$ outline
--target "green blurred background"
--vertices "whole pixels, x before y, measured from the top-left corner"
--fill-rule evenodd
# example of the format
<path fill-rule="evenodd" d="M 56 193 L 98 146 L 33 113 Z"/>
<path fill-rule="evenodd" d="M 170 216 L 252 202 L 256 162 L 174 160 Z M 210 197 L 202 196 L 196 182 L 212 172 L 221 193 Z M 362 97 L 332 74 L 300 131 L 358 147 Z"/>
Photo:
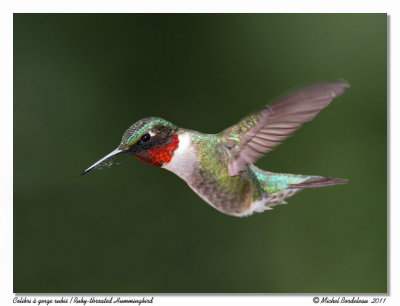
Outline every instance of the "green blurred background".
<path fill-rule="evenodd" d="M 14 292 L 272 292 L 387 292 L 387 285 L 387 25 L 387 14 L 14 14 Z M 173 173 L 142 163 L 130 156 L 120 156 L 115 160 L 120 164 L 80 176 L 81 171 L 115 148 L 126 128 L 144 116 L 160 116 L 180 126 L 209 133 L 219 132 L 283 92 L 300 84 L 334 78 L 347 79 L 351 88 L 283 144 L 256 163 L 260 167 L 269 171 L 348 177 L 349 184 L 304 191 L 290 199 L 288 205 L 244 219 L 223 215 L 206 204 Z"/>

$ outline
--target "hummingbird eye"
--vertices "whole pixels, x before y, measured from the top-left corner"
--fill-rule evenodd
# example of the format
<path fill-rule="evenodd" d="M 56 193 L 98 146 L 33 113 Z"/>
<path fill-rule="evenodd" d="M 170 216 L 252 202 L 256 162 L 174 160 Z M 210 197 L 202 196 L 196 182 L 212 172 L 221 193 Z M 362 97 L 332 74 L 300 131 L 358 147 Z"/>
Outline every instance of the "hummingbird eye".
<path fill-rule="evenodd" d="M 149 141 L 151 137 L 149 133 L 147 133 L 143 135 L 140 140 L 143 142 L 148 142 Z"/>

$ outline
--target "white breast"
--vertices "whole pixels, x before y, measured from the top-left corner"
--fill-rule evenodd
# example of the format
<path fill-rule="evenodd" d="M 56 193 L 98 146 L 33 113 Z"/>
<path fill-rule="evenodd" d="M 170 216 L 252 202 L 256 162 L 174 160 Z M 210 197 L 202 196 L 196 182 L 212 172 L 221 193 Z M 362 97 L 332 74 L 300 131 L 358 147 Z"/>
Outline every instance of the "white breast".
<path fill-rule="evenodd" d="M 197 157 L 191 140 L 191 136 L 189 132 L 185 132 L 185 133 L 178 135 L 179 140 L 178 147 L 174 152 L 171 161 L 162 165 L 162 167 L 174 173 L 186 181 L 188 180 L 196 166 L 197 162 Z"/>

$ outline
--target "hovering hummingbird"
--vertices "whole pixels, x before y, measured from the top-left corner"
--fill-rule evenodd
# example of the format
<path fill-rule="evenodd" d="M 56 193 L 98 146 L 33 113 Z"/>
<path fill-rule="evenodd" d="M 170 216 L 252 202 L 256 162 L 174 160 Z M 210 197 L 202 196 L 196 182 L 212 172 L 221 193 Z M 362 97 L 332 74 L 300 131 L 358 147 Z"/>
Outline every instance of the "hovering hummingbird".
<path fill-rule="evenodd" d="M 335 81 L 318 83 L 298 88 L 276 99 L 273 103 L 246 117 L 238 123 L 217 134 L 205 134 L 195 131 L 181 128 L 166 120 L 156 117 L 143 118 L 132 125 L 123 134 L 121 142 L 117 148 L 84 171 L 82 175 L 88 172 L 115 155 L 123 153 L 129 153 L 146 163 L 169 170 L 184 180 L 203 200 L 222 213 L 240 217 L 267 210 L 278 204 L 286 204 L 285 199 L 304 189 L 346 183 L 346 179 L 321 176 L 274 173 L 262 170 L 253 165 L 256 160 L 273 149 L 304 123 L 311 120 L 336 97 L 342 94 L 349 86 L 347 81 Z"/>

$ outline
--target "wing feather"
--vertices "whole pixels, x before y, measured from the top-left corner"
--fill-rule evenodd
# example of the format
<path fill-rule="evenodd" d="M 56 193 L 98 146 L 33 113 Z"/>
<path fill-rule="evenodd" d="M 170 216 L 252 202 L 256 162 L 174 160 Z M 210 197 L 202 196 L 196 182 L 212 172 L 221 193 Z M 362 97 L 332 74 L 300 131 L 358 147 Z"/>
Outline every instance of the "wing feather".
<path fill-rule="evenodd" d="M 275 102 L 267 106 L 257 113 L 250 115 L 234 126 L 221 133 L 221 136 L 229 140 L 231 151 L 231 159 L 228 165 L 229 175 L 233 176 L 246 169 L 247 165 L 255 162 L 258 158 L 272 150 L 280 143 L 289 136 L 304 123 L 310 121 L 336 97 L 342 94 L 349 86 L 346 81 L 333 81 L 331 82 L 324 82 L 298 88 L 286 94 L 275 100 Z M 236 143 L 232 147 L 232 141 Z"/>

